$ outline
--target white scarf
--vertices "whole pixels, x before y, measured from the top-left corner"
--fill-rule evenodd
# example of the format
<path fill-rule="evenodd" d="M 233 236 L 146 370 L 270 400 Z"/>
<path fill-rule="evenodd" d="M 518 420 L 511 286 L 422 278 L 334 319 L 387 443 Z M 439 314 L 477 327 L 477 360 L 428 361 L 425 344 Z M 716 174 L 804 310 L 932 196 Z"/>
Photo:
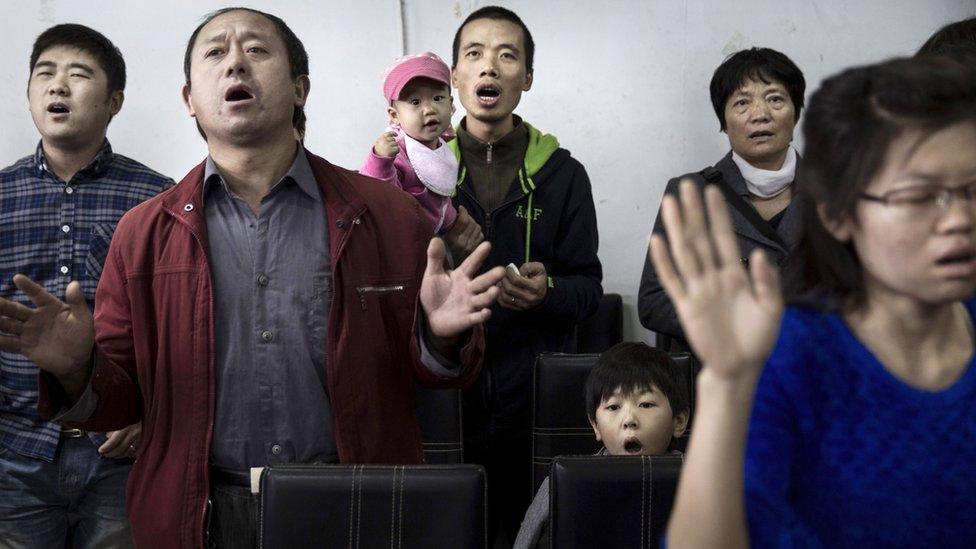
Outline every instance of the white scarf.
<path fill-rule="evenodd" d="M 791 145 L 788 149 L 786 158 L 781 169 L 773 171 L 756 168 L 733 151 L 732 156 L 733 161 L 739 169 L 746 183 L 747 188 L 750 193 L 761 198 L 770 198 L 776 196 L 788 187 L 794 181 L 795 177 L 797 153 Z"/>
<path fill-rule="evenodd" d="M 457 182 L 458 162 L 452 150 L 446 144 L 443 139 L 439 137 L 439 146 L 433 150 L 401 131 L 401 136 L 403 137 L 407 156 L 418 178 L 431 191 L 441 196 L 452 197 Z"/>

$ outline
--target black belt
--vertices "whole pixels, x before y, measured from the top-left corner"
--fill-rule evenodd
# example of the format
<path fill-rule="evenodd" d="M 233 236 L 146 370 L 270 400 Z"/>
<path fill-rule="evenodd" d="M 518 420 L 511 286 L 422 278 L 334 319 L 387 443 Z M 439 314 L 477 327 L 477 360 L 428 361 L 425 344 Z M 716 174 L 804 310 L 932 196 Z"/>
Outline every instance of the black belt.
<path fill-rule="evenodd" d="M 210 481 L 211 485 L 227 485 L 250 488 L 251 486 L 251 478 L 250 471 L 244 471 L 229 469 L 211 465 L 210 468 Z"/>

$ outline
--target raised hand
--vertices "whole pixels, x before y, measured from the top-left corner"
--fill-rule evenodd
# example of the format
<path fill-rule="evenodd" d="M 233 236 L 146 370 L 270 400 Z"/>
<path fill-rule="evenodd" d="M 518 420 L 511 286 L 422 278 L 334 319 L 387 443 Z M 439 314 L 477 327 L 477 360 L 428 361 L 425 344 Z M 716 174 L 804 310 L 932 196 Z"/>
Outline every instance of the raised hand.
<path fill-rule="evenodd" d="M 432 335 L 444 339 L 453 338 L 488 319 L 491 313 L 490 308 L 500 290 L 495 286 L 504 276 L 504 268 L 496 267 L 474 278 L 490 251 L 490 244 L 484 241 L 455 270 L 444 270 L 445 247 L 441 238 L 433 238 L 429 245 L 427 263 L 420 290 L 420 299 Z"/>
<path fill-rule="evenodd" d="M 387 131 L 381 134 L 374 144 L 374 151 L 377 156 L 394 158 L 399 152 L 399 147 L 396 141 L 396 133 L 392 131 Z"/>
<path fill-rule="evenodd" d="M 673 302 L 686 337 L 697 355 L 714 374 L 726 378 L 736 378 L 744 374 L 757 374 L 775 342 L 783 311 L 783 304 L 777 272 L 759 249 L 750 256 L 748 273 L 741 262 L 727 207 L 719 189 L 711 185 L 704 190 L 711 227 L 707 226 L 699 192 L 693 182 L 683 181 L 680 186 L 681 208 L 674 197 L 666 196 L 662 204 L 662 214 L 670 246 L 661 235 L 653 235 L 650 244 L 650 253 L 663 287 Z"/>
<path fill-rule="evenodd" d="M 26 294 L 36 307 L 34 309 L 0 297 L 0 349 L 20 353 L 43 369 L 63 381 L 86 381 L 94 342 L 93 318 L 78 282 L 71 282 L 66 289 L 67 302 L 63 302 L 24 275 L 17 274 L 13 279 L 15 286 Z M 71 393 L 71 387 L 64 387 Z"/>

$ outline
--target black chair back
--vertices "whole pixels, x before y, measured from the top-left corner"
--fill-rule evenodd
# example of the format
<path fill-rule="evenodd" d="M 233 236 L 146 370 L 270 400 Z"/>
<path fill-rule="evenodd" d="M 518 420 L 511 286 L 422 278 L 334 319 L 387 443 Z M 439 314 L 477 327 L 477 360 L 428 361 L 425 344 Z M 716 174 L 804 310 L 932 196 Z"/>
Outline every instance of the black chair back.
<path fill-rule="evenodd" d="M 649 457 L 595 456 L 560 456 L 553 461 L 551 473 L 550 521 L 551 548 L 556 549 L 604 547 L 634 547 L 649 549 L 659 547 L 670 515 L 682 463 L 681 454 Z"/>
<path fill-rule="evenodd" d="M 260 544 L 261 548 L 382 547 L 414 548 L 447 547 L 486 549 L 487 545 L 486 487 L 484 469 L 475 465 L 438 466 L 434 465 L 400 466 L 356 465 L 283 465 L 269 467 L 262 471 L 260 493 Z"/>
<path fill-rule="evenodd" d="M 533 493 L 548 474 L 553 458 L 560 455 L 593 455 L 602 445 L 596 441 L 586 413 L 584 389 L 586 379 L 598 360 L 599 354 L 572 354 L 550 353 L 538 357 L 535 365 L 532 440 Z M 693 379 L 691 354 L 682 353 L 671 355 L 682 372 L 686 372 L 687 380 Z M 683 451 L 687 438 L 683 437 L 674 441 L 674 447 Z M 687 382 L 685 386 L 690 393 L 693 383 Z"/>
<path fill-rule="evenodd" d="M 418 386 L 416 394 L 416 412 L 421 434 L 425 464 L 463 464 L 463 446 L 461 422 L 461 398 L 460 391 L 452 389 L 429 389 Z"/>

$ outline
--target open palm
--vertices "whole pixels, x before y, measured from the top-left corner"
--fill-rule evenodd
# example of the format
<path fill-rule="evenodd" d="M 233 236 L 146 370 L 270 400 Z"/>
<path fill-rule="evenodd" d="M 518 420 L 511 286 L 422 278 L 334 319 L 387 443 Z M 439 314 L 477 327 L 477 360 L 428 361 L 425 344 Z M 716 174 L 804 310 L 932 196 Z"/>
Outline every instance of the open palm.
<path fill-rule="evenodd" d="M 685 181 L 680 185 L 681 209 L 675 197 L 666 196 L 662 205 L 663 219 L 670 243 L 670 254 L 663 236 L 652 236 L 650 252 L 664 288 L 673 302 L 686 337 L 699 358 L 718 375 L 731 378 L 750 372 L 762 365 L 775 343 L 783 310 L 778 274 L 760 250 L 755 251 L 749 261 L 749 272 L 742 266 L 727 207 L 718 189 L 711 185 L 705 192 L 710 222 L 708 226 L 698 190 L 693 182 Z"/>
<path fill-rule="evenodd" d="M 20 353 L 33 362 L 41 369 L 57 376 L 77 374 L 87 366 L 91 355 L 94 339 L 93 319 L 80 286 L 77 282 L 72 282 L 66 289 L 66 302 L 61 301 L 24 275 L 16 275 L 13 280 L 15 285 L 28 296 L 35 305 L 33 309 L 6 299 L 0 299 L 0 349 Z"/>
<path fill-rule="evenodd" d="M 504 276 L 504 268 L 496 267 L 479 276 L 474 277 L 490 251 L 490 243 L 482 242 L 455 270 L 446 270 L 444 266 L 445 250 L 443 240 L 434 237 L 429 245 L 427 265 L 421 285 L 420 300 L 433 335 L 442 338 L 452 338 L 487 320 L 491 313 L 490 308 L 500 290 L 495 286 Z"/>

